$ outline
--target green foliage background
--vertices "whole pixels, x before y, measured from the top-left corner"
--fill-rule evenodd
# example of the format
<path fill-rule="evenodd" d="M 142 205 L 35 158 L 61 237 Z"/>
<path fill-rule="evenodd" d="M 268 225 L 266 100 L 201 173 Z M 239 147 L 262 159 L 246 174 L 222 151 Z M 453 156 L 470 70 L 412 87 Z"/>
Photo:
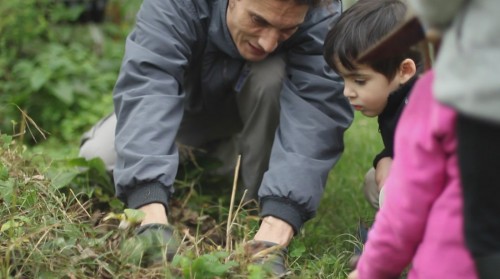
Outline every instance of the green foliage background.
<path fill-rule="evenodd" d="M 128 1 L 111 0 L 109 4 L 120 10 L 113 11 L 119 14 L 121 20 L 118 24 L 109 22 L 98 25 L 74 23 L 83 10 L 83 6 L 66 7 L 62 1 L 46 0 L 25 0 L 21 1 L 0 1 L 0 91 L 0 131 L 14 134 L 23 132 L 21 125 L 23 118 L 20 109 L 34 120 L 44 130 L 53 137 L 62 142 L 74 142 L 75 138 L 112 108 L 111 91 L 115 82 L 124 48 L 124 37 L 131 27 L 133 17 L 140 1 L 136 0 Z M 26 139 L 26 143 L 33 144 L 35 139 Z"/>

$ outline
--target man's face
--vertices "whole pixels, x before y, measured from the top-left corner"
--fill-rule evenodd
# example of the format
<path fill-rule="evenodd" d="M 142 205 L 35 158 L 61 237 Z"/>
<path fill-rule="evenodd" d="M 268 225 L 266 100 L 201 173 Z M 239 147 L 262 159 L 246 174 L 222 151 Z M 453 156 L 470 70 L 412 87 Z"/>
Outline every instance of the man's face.
<path fill-rule="evenodd" d="M 296 32 L 299 26 L 303 22 L 309 7 L 306 5 L 298 5 L 292 0 L 229 0 L 227 12 L 227 25 L 232 38 L 240 54 L 248 61 L 259 61 L 264 59 L 277 48 L 278 44 L 286 40 Z"/>
<path fill-rule="evenodd" d="M 386 107 L 389 95 L 399 87 L 400 82 L 398 74 L 393 80 L 389 81 L 383 74 L 377 72 L 367 65 L 356 65 L 356 69 L 352 71 L 345 69 L 341 63 L 336 63 L 339 74 L 344 80 L 344 94 L 349 100 L 354 109 L 360 111 L 364 116 L 373 117 L 380 115 Z"/>

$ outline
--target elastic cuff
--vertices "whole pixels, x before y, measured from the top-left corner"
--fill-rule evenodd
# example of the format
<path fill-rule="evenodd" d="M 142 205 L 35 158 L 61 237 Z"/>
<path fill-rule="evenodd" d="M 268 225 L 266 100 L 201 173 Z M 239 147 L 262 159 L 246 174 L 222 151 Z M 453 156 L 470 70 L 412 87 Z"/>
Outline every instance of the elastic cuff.
<path fill-rule="evenodd" d="M 127 207 L 136 209 L 142 206 L 153 203 L 160 203 L 164 205 L 166 210 L 168 209 L 169 192 L 169 188 L 162 184 L 158 182 L 151 182 L 138 185 L 128 191 L 127 195 L 126 200 Z"/>
<path fill-rule="evenodd" d="M 268 216 L 272 216 L 280 219 L 286 222 L 292 226 L 295 235 L 299 232 L 304 223 L 305 218 L 303 218 L 302 213 L 295 204 L 293 204 L 290 200 L 276 197 L 264 197 L 266 198 L 261 198 L 260 205 L 261 206 L 260 215 L 262 218 Z"/>

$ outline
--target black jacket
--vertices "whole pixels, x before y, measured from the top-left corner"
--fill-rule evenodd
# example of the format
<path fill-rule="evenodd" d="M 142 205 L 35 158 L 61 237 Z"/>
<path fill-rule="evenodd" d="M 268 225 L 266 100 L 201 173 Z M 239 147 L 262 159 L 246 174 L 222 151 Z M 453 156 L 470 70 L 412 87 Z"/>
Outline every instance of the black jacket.
<path fill-rule="evenodd" d="M 378 116 L 379 132 L 381 133 L 384 149 L 374 157 L 373 164 L 375 169 L 379 160 L 385 157 L 393 158 L 394 154 L 394 137 L 397 124 L 405 106 L 408 101 L 408 98 L 417 78 L 415 76 L 391 94 L 388 99 L 388 103 L 382 113 Z"/>

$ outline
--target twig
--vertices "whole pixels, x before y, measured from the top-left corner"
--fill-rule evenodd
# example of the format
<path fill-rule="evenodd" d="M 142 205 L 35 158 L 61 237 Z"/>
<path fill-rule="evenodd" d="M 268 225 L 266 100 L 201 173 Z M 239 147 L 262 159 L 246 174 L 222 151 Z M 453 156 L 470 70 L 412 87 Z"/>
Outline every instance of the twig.
<path fill-rule="evenodd" d="M 181 207 L 182 211 L 186 207 L 189 200 L 193 194 L 194 192 L 195 181 L 193 181 L 189 187 L 190 187 L 190 189 Z"/>
<path fill-rule="evenodd" d="M 237 162 L 234 175 L 234 178 L 232 191 L 230 204 L 228 218 L 227 222 L 226 237 L 226 249 L 228 252 L 232 250 L 231 239 L 232 215 L 235 197 L 239 171 L 241 159 L 241 155 L 242 154 L 238 155 Z"/>
<path fill-rule="evenodd" d="M 78 204 L 83 210 L 90 219 L 91 217 L 91 216 L 85 208 L 80 202 L 76 196 L 72 189 L 70 189 L 70 191 L 73 196 Z"/>
<path fill-rule="evenodd" d="M 186 228 L 183 230 L 184 236 L 183 242 L 182 240 L 183 243 L 185 238 L 186 240 L 186 238 L 193 243 L 195 250 L 195 252 L 198 257 L 200 256 L 200 252 L 198 248 L 198 242 L 195 237 L 194 237 L 190 234 L 189 229 Z"/>
<path fill-rule="evenodd" d="M 17 134 L 21 136 L 21 142 L 23 136 L 26 132 L 27 128 L 32 138 L 36 143 L 37 141 L 35 137 L 35 136 L 31 130 L 30 125 L 29 126 L 30 122 L 44 139 L 46 139 L 45 133 L 44 132 L 36 123 L 31 117 L 29 117 L 27 113 L 18 106 L 16 104 L 17 109 L 19 110 L 22 115 L 21 129 L 20 133 Z"/>
<path fill-rule="evenodd" d="M 237 208 L 231 223 L 231 229 L 232 227 L 235 222 L 239 212 L 242 207 L 243 207 L 244 199 L 248 190 L 246 188 L 243 194 L 239 204 Z"/>

